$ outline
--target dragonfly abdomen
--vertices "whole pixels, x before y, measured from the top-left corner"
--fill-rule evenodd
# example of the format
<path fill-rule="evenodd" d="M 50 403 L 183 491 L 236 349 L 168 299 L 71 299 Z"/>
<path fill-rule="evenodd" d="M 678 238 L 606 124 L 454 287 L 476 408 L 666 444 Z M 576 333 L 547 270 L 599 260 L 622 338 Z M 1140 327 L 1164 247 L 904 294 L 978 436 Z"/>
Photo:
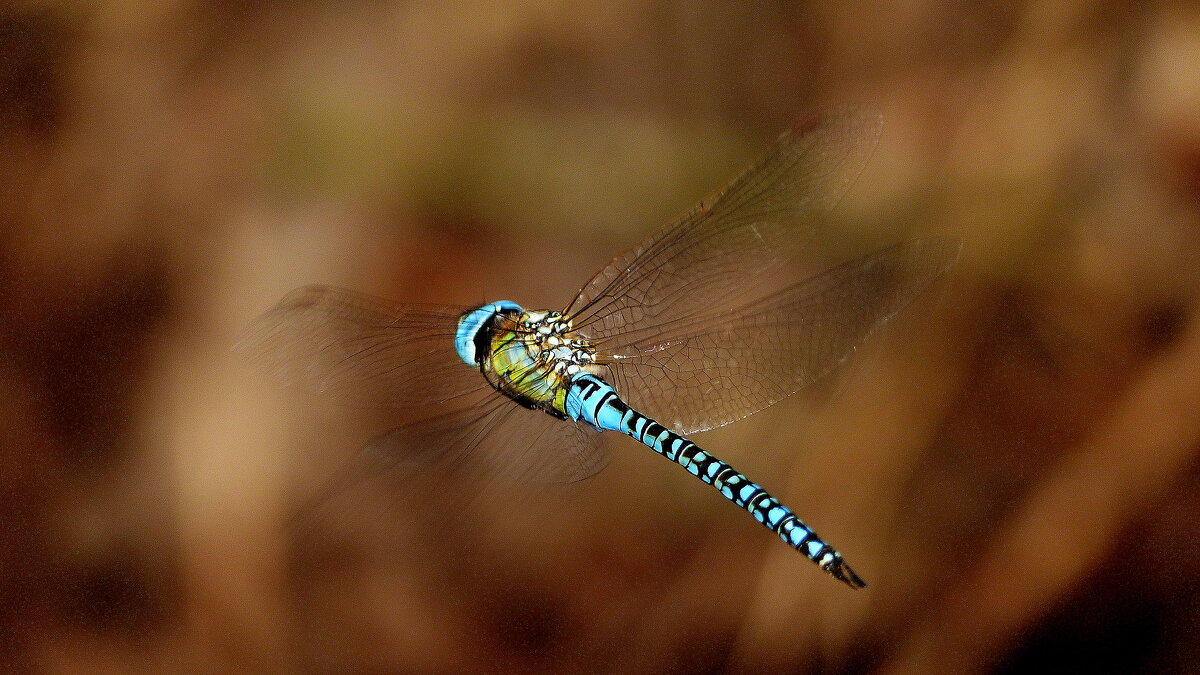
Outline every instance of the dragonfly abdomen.
<path fill-rule="evenodd" d="M 752 482 L 743 474 L 694 443 L 627 405 L 611 386 L 591 373 L 581 373 L 572 378 L 566 398 L 567 416 L 601 430 L 616 431 L 630 436 L 683 468 L 707 484 L 711 485 L 730 501 L 749 512 L 759 522 L 777 534 L 783 541 L 797 550 L 830 574 L 854 588 L 862 588 L 867 585 L 844 561 L 840 553 L 824 541 L 791 511 L 760 486 Z"/>

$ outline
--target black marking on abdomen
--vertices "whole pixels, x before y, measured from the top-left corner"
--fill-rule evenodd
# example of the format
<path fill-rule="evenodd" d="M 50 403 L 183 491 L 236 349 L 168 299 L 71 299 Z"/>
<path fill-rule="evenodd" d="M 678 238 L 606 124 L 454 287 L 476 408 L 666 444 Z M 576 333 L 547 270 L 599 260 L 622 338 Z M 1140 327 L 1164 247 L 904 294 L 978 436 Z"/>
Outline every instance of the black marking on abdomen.
<path fill-rule="evenodd" d="M 609 389 L 600 400 L 599 403 L 594 406 L 592 413 L 593 419 L 597 419 L 599 417 L 600 411 L 603 407 L 613 399 L 620 400 L 613 390 Z"/>
<path fill-rule="evenodd" d="M 630 409 L 626 403 L 618 396 L 613 392 L 609 392 L 613 395 L 611 399 L 606 398 L 605 400 L 608 404 L 611 407 L 623 416 L 628 413 Z"/>
<path fill-rule="evenodd" d="M 723 469 L 717 473 L 710 483 L 716 486 L 723 486 L 726 480 L 733 475 L 741 475 L 738 471 L 728 464 L 725 464 Z"/>
<path fill-rule="evenodd" d="M 580 396 L 583 400 L 589 397 L 602 387 L 598 382 L 587 379 L 581 379 L 576 381 L 576 385 L 580 390 Z M 612 393 L 610 388 L 610 393 Z"/>
<path fill-rule="evenodd" d="M 750 504 L 761 494 L 765 492 L 761 487 L 754 484 L 754 490 L 750 495 L 750 496 L 744 499 L 740 497 L 740 489 L 734 493 L 737 496 L 739 505 L 748 509 Z"/>
<path fill-rule="evenodd" d="M 624 432 L 700 478 L 704 483 L 712 485 L 766 527 L 776 533 L 783 541 L 836 578 L 855 588 L 865 588 L 865 582 L 853 572 L 838 553 L 765 489 L 751 481 L 733 467 L 703 450 L 700 446 L 622 403 L 619 396 L 611 399 L 606 396 L 602 405 L 621 406 Z M 807 548 L 811 543 L 819 549 L 810 555 Z M 772 512 L 777 513 L 773 524 Z M 748 493 L 742 498 L 743 490 Z"/>
<path fill-rule="evenodd" d="M 658 438 L 661 433 L 667 430 L 662 425 L 651 419 L 643 429 L 639 441 L 645 444 L 645 440 L 648 436 L 652 438 Z"/>
<path fill-rule="evenodd" d="M 687 446 L 688 447 L 682 449 L 678 455 L 676 460 L 680 465 L 687 466 L 687 462 L 689 464 L 696 453 L 700 448 L 692 442 L 685 439 L 683 439 Z"/>

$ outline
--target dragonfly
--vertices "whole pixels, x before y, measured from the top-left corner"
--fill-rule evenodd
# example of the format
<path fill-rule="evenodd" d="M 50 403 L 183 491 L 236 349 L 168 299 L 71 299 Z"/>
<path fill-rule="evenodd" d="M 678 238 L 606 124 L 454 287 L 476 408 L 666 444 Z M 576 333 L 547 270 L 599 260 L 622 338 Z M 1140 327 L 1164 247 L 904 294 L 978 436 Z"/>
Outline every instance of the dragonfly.
<path fill-rule="evenodd" d="M 830 374 L 874 332 L 947 272 L 959 257 L 960 241 L 943 237 L 912 238 L 798 279 L 788 276 L 808 248 L 831 232 L 831 213 L 864 168 L 879 139 L 883 118 L 872 109 L 847 106 L 826 111 L 783 133 L 769 151 L 725 187 L 597 272 L 562 310 L 533 310 L 506 299 L 472 307 L 397 303 L 334 287 L 310 286 L 294 290 L 253 323 L 242 345 L 281 379 L 327 395 L 345 396 L 406 420 L 369 443 L 362 453 L 385 463 L 446 472 L 464 470 L 520 481 L 563 483 L 585 479 L 606 467 L 610 451 L 598 441 L 603 430 L 627 435 L 712 487 L 826 572 L 856 590 L 867 585 L 836 550 L 764 488 L 687 437 L 757 413 Z"/>

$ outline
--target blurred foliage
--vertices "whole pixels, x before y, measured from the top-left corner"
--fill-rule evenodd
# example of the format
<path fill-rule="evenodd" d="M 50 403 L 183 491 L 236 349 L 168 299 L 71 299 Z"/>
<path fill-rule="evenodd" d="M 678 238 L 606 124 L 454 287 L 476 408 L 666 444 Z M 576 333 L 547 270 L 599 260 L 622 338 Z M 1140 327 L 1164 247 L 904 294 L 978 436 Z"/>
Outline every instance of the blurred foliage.
<path fill-rule="evenodd" d="M 0 6 L 0 436 L 0 662 L 10 672 L 1194 672 L 1200 662 L 1200 471 L 1200 332 L 1194 316 L 1200 239 L 1200 10 L 1186 2 L 650 2 L 159 2 L 85 3 L 40 0 Z M 936 231 L 964 239 L 964 258 L 945 288 L 864 348 L 843 378 L 698 440 L 771 489 L 840 548 L 872 586 L 850 594 L 683 472 L 616 438 L 613 466 L 582 484 L 465 508 L 455 518 L 413 519 L 382 480 L 343 497 L 337 528 L 296 528 L 295 511 L 365 440 L 353 416 L 251 377 L 229 349 L 243 326 L 292 286 L 329 282 L 396 299 L 467 303 L 510 297 L 528 306 L 560 306 L 592 271 L 732 176 L 782 129 L 827 103 L 865 101 L 885 113 L 882 145 L 837 215 L 845 252 Z"/>

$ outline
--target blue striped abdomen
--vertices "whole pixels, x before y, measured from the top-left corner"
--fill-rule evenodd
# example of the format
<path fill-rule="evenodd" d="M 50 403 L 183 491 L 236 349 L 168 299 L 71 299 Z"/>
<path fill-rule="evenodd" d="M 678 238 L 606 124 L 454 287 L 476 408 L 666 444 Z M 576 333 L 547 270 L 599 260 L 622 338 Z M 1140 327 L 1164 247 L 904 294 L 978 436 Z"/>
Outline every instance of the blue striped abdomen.
<path fill-rule="evenodd" d="M 844 561 L 839 553 L 818 537 L 816 533 L 764 489 L 728 464 L 706 452 L 694 443 L 628 406 L 605 381 L 591 374 L 579 373 L 571 382 L 566 398 L 567 416 L 602 430 L 617 431 L 626 434 L 681 466 L 704 482 L 716 488 L 729 500 L 750 512 L 753 517 L 830 574 L 854 588 L 863 588 L 866 584 Z"/>

